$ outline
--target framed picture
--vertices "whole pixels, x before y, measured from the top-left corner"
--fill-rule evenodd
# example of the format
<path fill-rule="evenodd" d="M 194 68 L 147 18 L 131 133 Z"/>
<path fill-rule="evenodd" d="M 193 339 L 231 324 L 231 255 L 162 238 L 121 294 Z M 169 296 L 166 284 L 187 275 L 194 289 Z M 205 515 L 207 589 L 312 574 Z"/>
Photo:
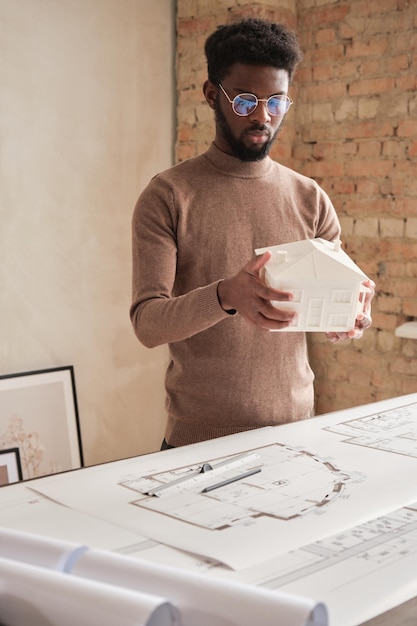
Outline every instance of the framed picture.
<path fill-rule="evenodd" d="M 0 450 L 0 487 L 6 485 L 22 480 L 22 474 L 19 449 L 17 448 L 12 448 L 8 449 Z"/>
<path fill-rule="evenodd" d="M 76 393 L 74 371 L 72 366 L 55 368 L 0 376 L 0 453 L 17 449 L 16 459 L 21 463 L 21 479 L 28 479 L 78 468 L 84 466 Z"/>

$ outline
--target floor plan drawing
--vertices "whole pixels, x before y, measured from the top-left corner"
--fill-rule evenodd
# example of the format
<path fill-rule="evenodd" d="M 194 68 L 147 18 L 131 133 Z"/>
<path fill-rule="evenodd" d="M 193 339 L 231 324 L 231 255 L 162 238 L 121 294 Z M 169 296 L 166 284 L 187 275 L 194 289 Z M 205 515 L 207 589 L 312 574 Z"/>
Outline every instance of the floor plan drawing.
<path fill-rule="evenodd" d="M 281 588 L 298 580 L 315 574 L 349 561 L 356 564 L 351 569 L 352 580 L 356 580 L 362 568 L 369 572 L 388 565 L 392 562 L 399 561 L 407 556 L 417 553 L 417 503 L 395 511 L 389 514 L 369 521 L 303 547 L 292 551 L 293 563 L 290 567 L 288 562 L 282 569 L 259 583 L 264 586 L 271 589 Z"/>
<path fill-rule="evenodd" d="M 354 419 L 331 426 L 325 429 L 331 432 L 346 436 L 344 443 L 371 448 L 415 458 L 417 458 L 417 404 L 411 404 L 405 406 L 367 416 Z"/>
<path fill-rule="evenodd" d="M 320 514 L 326 506 L 345 493 L 346 485 L 363 479 L 359 472 L 340 470 L 332 460 L 320 457 L 302 448 L 298 449 L 277 443 L 250 451 L 246 454 L 250 462 L 239 469 L 241 478 L 235 468 L 229 466 L 234 457 L 222 462 L 227 470 L 211 478 L 209 470 L 202 477 L 198 474 L 200 466 L 184 467 L 171 471 L 126 481 L 120 484 L 142 494 L 148 494 L 156 486 L 174 484 L 175 493 L 159 498 L 152 496 L 135 500 L 132 504 L 208 529 L 221 530 L 239 525 L 250 525 L 262 516 L 287 521 L 313 513 Z M 234 481 L 220 486 L 219 478 Z M 259 470 L 246 478 L 245 474 L 255 469 Z M 210 480 L 215 482 L 210 489 Z"/>
<path fill-rule="evenodd" d="M 376 588 L 382 600 L 385 596 L 388 607 L 393 580 L 401 580 L 406 591 L 400 602 L 415 596 L 415 566 L 417 555 L 417 502 L 411 504 L 329 536 L 323 539 L 303 546 L 262 564 L 242 570 L 232 575 L 241 581 L 261 586 L 270 590 L 277 590 L 320 597 L 327 605 L 331 624 L 342 626 L 350 623 L 346 616 L 356 613 L 355 625 L 370 617 L 367 613 L 367 600 L 369 591 Z M 218 577 L 230 577 L 231 573 L 220 564 L 206 561 L 205 567 L 207 574 Z M 355 606 L 351 605 L 351 598 L 355 598 Z"/>

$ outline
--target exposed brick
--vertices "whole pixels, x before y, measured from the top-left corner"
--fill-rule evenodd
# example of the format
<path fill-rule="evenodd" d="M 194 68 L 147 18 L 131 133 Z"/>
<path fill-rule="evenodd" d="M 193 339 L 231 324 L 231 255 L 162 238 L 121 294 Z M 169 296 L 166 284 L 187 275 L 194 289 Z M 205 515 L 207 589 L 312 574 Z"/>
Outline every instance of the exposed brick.
<path fill-rule="evenodd" d="M 379 190 L 379 184 L 375 179 L 371 179 L 367 178 L 367 179 L 357 181 L 357 191 L 359 195 L 364 196 L 374 196 L 378 194 Z"/>
<path fill-rule="evenodd" d="M 382 142 L 378 141 L 371 140 L 369 141 L 359 143 L 358 148 L 358 158 L 364 158 L 368 157 L 373 158 L 381 156 Z"/>
<path fill-rule="evenodd" d="M 355 183 L 351 179 L 341 178 L 337 178 L 332 184 L 332 188 L 335 195 L 344 194 L 350 194 L 354 193 L 355 189 Z"/>
<path fill-rule="evenodd" d="M 337 122 L 341 122 L 347 119 L 356 119 L 357 115 L 357 103 L 353 100 L 346 100 L 344 99 L 338 103 L 335 112 L 335 118 Z"/>
<path fill-rule="evenodd" d="M 400 381 L 400 386 L 398 395 L 406 394 L 415 393 L 417 388 L 417 378 L 414 374 L 410 376 L 406 376 L 401 378 Z"/>
<path fill-rule="evenodd" d="M 382 352 L 390 352 L 396 350 L 398 351 L 401 340 L 396 337 L 394 333 L 385 331 L 380 331 L 378 334 L 378 350 Z"/>
<path fill-rule="evenodd" d="M 404 339 L 402 345 L 402 353 L 405 357 L 415 359 L 417 358 L 417 342 L 413 339 Z"/>
<path fill-rule="evenodd" d="M 334 69 L 332 65 L 326 66 L 317 66 L 312 68 L 312 75 L 313 80 L 318 82 L 326 80 L 330 80 L 334 78 Z"/>
<path fill-rule="evenodd" d="M 407 69 L 409 66 L 409 56 L 406 54 L 401 54 L 393 57 L 388 60 L 387 64 L 387 68 L 390 73 L 400 72 Z"/>
<path fill-rule="evenodd" d="M 177 159 L 177 161 L 182 161 L 194 156 L 197 154 L 196 147 L 194 143 L 183 143 L 178 146 L 177 147 L 176 155 Z"/>
<path fill-rule="evenodd" d="M 383 9 L 387 11 L 397 11 L 398 0 L 376 0 L 372 2 L 368 0 L 357 0 L 354 4 L 355 15 L 358 16 L 366 17 L 381 13 Z"/>
<path fill-rule="evenodd" d="M 417 376 L 417 360 L 399 356 L 398 356 L 391 361 L 391 368 L 392 372 L 402 374 Z"/>
<path fill-rule="evenodd" d="M 303 92 L 303 97 L 310 101 L 314 106 L 317 102 L 322 100 L 327 101 L 332 101 L 340 97 L 346 97 L 346 86 L 338 82 L 325 82 L 320 84 L 313 84 L 305 88 Z"/>
<path fill-rule="evenodd" d="M 344 60 L 343 64 L 339 64 L 336 68 L 336 74 L 339 79 L 344 80 L 351 78 L 357 79 L 359 70 L 359 63 L 357 60 L 351 61 L 346 61 Z"/>
<path fill-rule="evenodd" d="M 383 156 L 399 158 L 401 157 L 404 158 L 406 157 L 406 147 L 403 142 L 395 141 L 383 141 L 383 147 L 382 152 Z"/>
<path fill-rule="evenodd" d="M 416 136 L 417 120 L 405 120 L 399 122 L 398 127 L 397 133 L 399 137 L 410 137 L 414 138 Z"/>
<path fill-rule="evenodd" d="M 382 237 L 403 237 L 404 235 L 405 223 L 403 219 L 387 218 L 380 218 L 380 233 Z"/>
<path fill-rule="evenodd" d="M 415 141 L 413 141 L 408 147 L 408 156 L 411 158 L 417 156 L 417 140 Z"/>
<path fill-rule="evenodd" d="M 362 160 L 356 159 L 346 164 L 346 174 L 353 176 L 388 176 L 393 168 L 393 163 L 389 160 L 380 160 L 376 161 L 370 160 Z"/>
<path fill-rule="evenodd" d="M 358 115 L 359 119 L 364 119 L 375 118 L 381 106 L 380 101 L 373 97 L 369 98 L 363 98 L 359 99 L 358 104 Z"/>
<path fill-rule="evenodd" d="M 339 176 L 343 175 L 344 171 L 344 164 L 339 162 L 324 162 L 310 163 L 309 171 L 309 175 L 314 178 L 318 175 L 323 176 Z"/>
<path fill-rule="evenodd" d="M 379 233 L 379 222 L 378 218 L 374 217 L 366 217 L 355 220 L 354 227 L 354 234 L 358 236 L 373 237 L 377 237 Z"/>
<path fill-rule="evenodd" d="M 396 78 L 396 89 L 400 92 L 413 91 L 414 93 L 417 86 L 417 75 L 409 75 L 405 76 L 401 75 Z M 415 67 L 416 63 L 415 62 L 411 64 Z"/>
<path fill-rule="evenodd" d="M 395 201 L 393 205 L 393 214 L 398 215 L 404 217 L 410 217 L 416 215 L 416 198 L 412 197 L 408 198 L 399 196 L 395 198 Z"/>
<path fill-rule="evenodd" d="M 325 28 L 327 29 L 323 29 L 319 30 L 316 36 L 316 45 L 331 43 L 335 40 L 335 30 L 332 28 Z"/>
<path fill-rule="evenodd" d="M 384 297 L 380 297 L 376 300 L 375 305 L 373 302 L 373 310 L 385 313 L 390 313 L 401 314 L 402 308 L 402 299 L 399 297 L 394 297 L 386 296 Z"/>
<path fill-rule="evenodd" d="M 340 45 L 325 46 L 313 49 L 311 53 L 311 61 L 313 65 L 320 63 L 328 63 L 330 57 L 336 61 L 340 61 L 344 58 L 345 54 L 345 48 L 343 44 L 338 44 Z"/>
<path fill-rule="evenodd" d="M 369 77 L 374 77 L 381 74 L 381 68 L 380 70 L 381 63 L 380 58 L 367 58 L 365 59 L 360 59 L 360 76 L 363 80 Z"/>
<path fill-rule="evenodd" d="M 384 313 L 375 312 L 373 315 L 373 325 L 377 328 L 384 330 L 394 330 L 397 326 L 397 321 L 396 316 Z"/>
<path fill-rule="evenodd" d="M 336 24 L 340 22 L 345 18 L 349 11 L 349 2 L 338 2 L 337 4 L 330 7 L 316 8 L 303 14 L 303 17 L 306 25 L 317 25 L 322 26 L 327 23 L 332 23 Z"/>
<path fill-rule="evenodd" d="M 408 316 L 415 318 L 417 318 L 417 298 L 409 299 L 405 298 L 403 302 L 403 313 Z"/>
<path fill-rule="evenodd" d="M 352 46 L 347 49 L 346 56 L 349 57 L 360 57 L 379 56 L 383 55 L 386 51 L 388 46 L 388 38 L 381 38 L 379 39 L 373 39 L 369 41 L 361 41 L 355 40 L 352 45 Z"/>
<path fill-rule="evenodd" d="M 402 177 L 396 177 L 396 169 L 391 173 L 390 177 L 386 178 L 379 183 L 380 193 L 382 195 L 387 195 L 398 196 L 404 194 L 404 181 Z"/>
<path fill-rule="evenodd" d="M 417 275 L 417 260 L 414 262 L 409 262 L 405 264 L 405 272 L 404 272 L 406 276 L 416 277 Z"/>
<path fill-rule="evenodd" d="M 356 139 L 366 137 L 372 138 L 379 137 L 389 137 L 394 135 L 394 129 L 391 123 L 387 120 L 379 121 L 374 120 L 370 121 L 347 124 L 344 129 L 345 133 L 345 138 L 352 138 Z"/>
<path fill-rule="evenodd" d="M 412 238 L 417 239 L 417 217 L 411 217 L 406 220 L 405 231 L 405 236 L 408 237 Z M 416 213 L 417 211 L 417 198 L 416 200 Z"/>
<path fill-rule="evenodd" d="M 395 90 L 395 77 L 382 77 L 380 78 L 376 78 L 357 81 L 350 84 L 349 89 L 349 96 L 371 95 L 382 94 Z"/>
<path fill-rule="evenodd" d="M 180 36 L 186 37 L 191 34 L 203 32 L 208 34 L 215 27 L 215 23 L 213 17 L 200 17 L 196 19 L 181 19 L 177 20 L 177 37 L 182 37 Z"/>

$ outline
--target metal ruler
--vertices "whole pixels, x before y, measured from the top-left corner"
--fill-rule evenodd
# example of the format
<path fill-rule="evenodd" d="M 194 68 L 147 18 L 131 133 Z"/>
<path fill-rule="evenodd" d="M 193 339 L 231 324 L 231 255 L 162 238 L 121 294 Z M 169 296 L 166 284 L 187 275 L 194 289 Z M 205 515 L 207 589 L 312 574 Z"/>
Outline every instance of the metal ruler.
<path fill-rule="evenodd" d="M 260 453 L 246 453 L 233 457 L 214 465 L 207 463 L 202 464 L 201 469 L 194 473 L 185 477 L 180 478 L 151 489 L 147 493 L 147 495 L 159 497 L 176 493 L 184 489 L 196 488 L 205 486 L 215 479 L 231 470 L 238 470 L 242 467 L 246 472 L 246 466 L 251 463 L 254 463 L 260 459 Z"/>

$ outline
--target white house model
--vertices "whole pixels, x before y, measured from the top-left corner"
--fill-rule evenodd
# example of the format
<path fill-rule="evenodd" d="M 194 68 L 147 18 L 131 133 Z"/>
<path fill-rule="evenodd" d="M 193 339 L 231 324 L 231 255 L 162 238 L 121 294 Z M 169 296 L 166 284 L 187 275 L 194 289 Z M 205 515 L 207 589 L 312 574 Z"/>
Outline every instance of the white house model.
<path fill-rule="evenodd" d="M 312 331 L 337 332 L 348 331 L 354 328 L 356 318 L 363 310 L 365 294 L 369 289 L 362 283 L 368 278 L 342 249 L 340 241 L 332 242 L 317 238 L 257 249 L 255 254 L 261 254 L 269 249 L 272 253 L 272 258 L 264 267 L 264 280 L 271 288 L 292 292 L 294 300 L 286 302 L 274 302 L 275 307 L 297 311 L 297 317 L 291 325 L 279 331 Z"/>

